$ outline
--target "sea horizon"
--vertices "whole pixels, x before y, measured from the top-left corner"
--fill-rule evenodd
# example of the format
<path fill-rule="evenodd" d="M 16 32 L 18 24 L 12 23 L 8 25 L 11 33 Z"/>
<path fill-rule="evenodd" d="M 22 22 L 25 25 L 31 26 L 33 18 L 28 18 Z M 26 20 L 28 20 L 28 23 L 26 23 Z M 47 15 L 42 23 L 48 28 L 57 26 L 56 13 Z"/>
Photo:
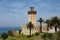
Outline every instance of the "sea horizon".
<path fill-rule="evenodd" d="M 16 27 L 11 26 L 13 27 L 0 27 L 0 35 L 5 32 L 7 33 L 9 30 L 14 30 L 18 31 L 21 27 L 15 26 Z"/>

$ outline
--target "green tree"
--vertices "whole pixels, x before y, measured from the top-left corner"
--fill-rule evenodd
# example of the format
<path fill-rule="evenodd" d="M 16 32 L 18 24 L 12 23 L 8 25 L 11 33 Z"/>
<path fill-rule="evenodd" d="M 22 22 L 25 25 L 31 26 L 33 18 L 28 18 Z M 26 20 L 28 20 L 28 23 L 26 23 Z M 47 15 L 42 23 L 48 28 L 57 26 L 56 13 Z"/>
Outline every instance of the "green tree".
<path fill-rule="evenodd" d="M 58 24 L 56 22 L 55 27 L 55 34 L 57 31 Z"/>
<path fill-rule="evenodd" d="M 13 34 L 11 30 L 9 31 L 8 32 L 8 36 L 13 36 Z"/>
<path fill-rule="evenodd" d="M 55 28 L 55 32 L 57 32 L 58 22 L 59 24 L 58 17 L 53 17 L 51 20 L 52 27 L 53 25 Z"/>
<path fill-rule="evenodd" d="M 39 23 L 40 21 L 40 32 L 42 32 L 42 23 L 43 21 L 41 17 L 38 21 Z"/>
<path fill-rule="evenodd" d="M 8 37 L 7 33 L 3 32 L 5 33 L 2 33 L 1 38 L 3 38 L 3 40 L 6 40 Z"/>
<path fill-rule="evenodd" d="M 20 29 L 19 31 L 19 35 L 21 33 L 22 29 Z"/>
<path fill-rule="evenodd" d="M 50 24 L 50 20 L 46 20 L 45 23 L 47 23 L 47 31 L 49 31 Z"/>
<path fill-rule="evenodd" d="M 59 27 L 59 33 L 60 31 L 60 19 L 57 21 L 59 22 L 58 26 L 59 24 L 58 29 Z"/>
<path fill-rule="evenodd" d="M 31 35 L 31 30 L 33 27 L 33 26 L 32 22 L 29 22 L 27 26 L 28 29 L 29 27 L 30 33 L 30 37 Z"/>

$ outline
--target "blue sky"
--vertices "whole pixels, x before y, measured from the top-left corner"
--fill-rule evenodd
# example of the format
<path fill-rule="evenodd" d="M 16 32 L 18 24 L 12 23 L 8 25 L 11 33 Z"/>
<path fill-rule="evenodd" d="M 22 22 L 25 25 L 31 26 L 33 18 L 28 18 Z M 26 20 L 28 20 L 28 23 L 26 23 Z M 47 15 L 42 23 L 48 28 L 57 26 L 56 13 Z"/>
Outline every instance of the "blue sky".
<path fill-rule="evenodd" d="M 47 19 L 48 19 L 53 16 L 58 16 L 60 19 L 60 0 L 0 0 L 0 27 L 3 26 L 21 26 L 26 24 L 28 20 L 28 14 L 27 13 L 30 7 L 33 6 L 34 6 L 36 11 L 37 11 L 37 21 L 41 16 L 44 20 Z"/>

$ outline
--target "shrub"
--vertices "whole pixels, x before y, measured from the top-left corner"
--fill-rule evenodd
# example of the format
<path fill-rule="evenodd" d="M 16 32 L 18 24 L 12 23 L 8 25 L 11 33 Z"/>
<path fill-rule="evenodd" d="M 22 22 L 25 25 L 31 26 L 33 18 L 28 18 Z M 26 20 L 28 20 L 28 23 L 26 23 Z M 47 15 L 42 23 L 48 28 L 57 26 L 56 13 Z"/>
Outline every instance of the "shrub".
<path fill-rule="evenodd" d="M 3 40 L 7 39 L 8 37 L 7 33 L 3 32 L 5 33 L 2 33 L 1 38 L 3 38 Z"/>
<path fill-rule="evenodd" d="M 33 36 L 31 35 L 26 36 L 29 38 Z"/>
<path fill-rule="evenodd" d="M 13 36 L 13 35 L 12 31 L 8 31 L 8 36 Z"/>
<path fill-rule="evenodd" d="M 39 34 L 40 33 L 36 32 L 35 35 L 38 36 Z"/>

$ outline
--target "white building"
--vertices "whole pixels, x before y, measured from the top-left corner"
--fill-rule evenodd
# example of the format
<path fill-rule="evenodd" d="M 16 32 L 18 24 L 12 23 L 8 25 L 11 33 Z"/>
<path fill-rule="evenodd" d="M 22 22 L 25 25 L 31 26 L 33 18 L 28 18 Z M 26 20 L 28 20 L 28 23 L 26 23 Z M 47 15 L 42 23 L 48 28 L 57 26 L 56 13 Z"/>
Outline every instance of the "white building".
<path fill-rule="evenodd" d="M 33 34 L 39 31 L 37 26 L 36 25 L 36 10 L 35 12 L 34 7 L 30 7 L 30 11 L 28 11 L 28 23 L 31 22 L 32 22 L 32 23 L 34 27 L 31 31 L 31 34 Z M 22 27 L 22 32 L 21 33 L 25 35 L 29 35 L 30 31 L 27 27 L 26 25 Z"/>
<path fill-rule="evenodd" d="M 35 26 L 34 27 L 31 31 L 31 34 L 33 34 L 37 32 L 39 32 L 39 28 L 41 28 L 37 26 L 36 23 L 36 16 L 37 12 L 36 14 L 37 11 L 34 10 L 34 7 L 30 7 L 30 11 L 28 11 L 28 23 L 31 22 L 33 22 L 31 23 Z M 42 32 L 51 33 L 55 33 L 55 28 L 53 26 L 52 29 L 49 29 L 49 31 L 47 31 L 47 25 L 43 25 L 42 28 Z M 27 27 L 26 25 L 22 27 L 22 32 L 20 32 L 24 35 L 29 35 L 30 31 Z M 57 29 L 58 31 L 60 30 L 58 29 Z"/>

